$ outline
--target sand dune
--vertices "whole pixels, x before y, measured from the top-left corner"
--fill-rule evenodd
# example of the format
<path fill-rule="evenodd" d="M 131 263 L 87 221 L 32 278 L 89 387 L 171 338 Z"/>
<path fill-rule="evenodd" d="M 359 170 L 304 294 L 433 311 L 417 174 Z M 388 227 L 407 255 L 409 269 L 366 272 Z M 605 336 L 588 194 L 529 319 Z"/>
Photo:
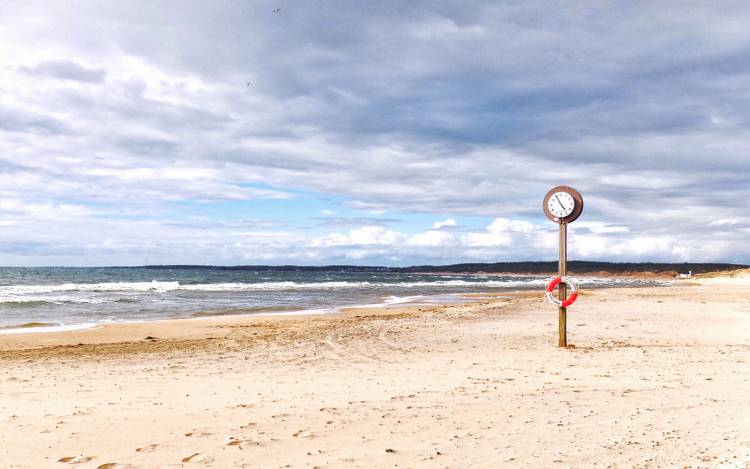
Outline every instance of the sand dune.
<path fill-rule="evenodd" d="M 699 274 L 694 277 L 699 278 L 750 278 L 750 267 L 745 269 L 738 269 L 727 271 L 712 272 L 708 273 Z"/>
<path fill-rule="evenodd" d="M 750 269 L 739 269 L 730 271 L 708 273 L 697 275 L 692 280 L 703 285 L 745 285 L 750 286 Z"/>

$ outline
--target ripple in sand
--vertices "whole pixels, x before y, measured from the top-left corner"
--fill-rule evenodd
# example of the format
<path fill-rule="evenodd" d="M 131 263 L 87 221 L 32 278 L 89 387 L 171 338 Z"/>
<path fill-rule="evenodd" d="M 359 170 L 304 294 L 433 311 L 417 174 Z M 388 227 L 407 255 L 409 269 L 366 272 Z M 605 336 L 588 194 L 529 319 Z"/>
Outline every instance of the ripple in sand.
<path fill-rule="evenodd" d="M 138 452 L 147 453 L 153 452 L 158 448 L 158 444 L 150 444 L 143 447 L 138 448 L 134 451 Z"/>
<path fill-rule="evenodd" d="M 260 446 L 261 444 L 262 443 L 249 439 L 240 440 L 238 439 L 230 439 L 231 441 L 226 445 L 231 446 L 237 446 L 241 449 L 244 446 Z"/>
<path fill-rule="evenodd" d="M 194 453 L 193 455 L 183 458 L 181 462 L 188 463 L 202 463 L 206 464 L 214 461 L 214 457 L 200 453 Z"/>
<path fill-rule="evenodd" d="M 227 309 L 199 311 L 191 314 L 192 317 L 212 317 L 221 316 L 244 315 L 260 314 L 279 313 L 289 313 L 298 311 L 302 311 L 302 309 L 289 306 L 260 306 L 256 307 L 228 308 Z"/>
<path fill-rule="evenodd" d="M 81 455 L 77 456 L 73 456 L 63 457 L 58 460 L 58 462 L 71 464 L 80 464 L 88 462 L 94 459 L 93 457 Z"/>

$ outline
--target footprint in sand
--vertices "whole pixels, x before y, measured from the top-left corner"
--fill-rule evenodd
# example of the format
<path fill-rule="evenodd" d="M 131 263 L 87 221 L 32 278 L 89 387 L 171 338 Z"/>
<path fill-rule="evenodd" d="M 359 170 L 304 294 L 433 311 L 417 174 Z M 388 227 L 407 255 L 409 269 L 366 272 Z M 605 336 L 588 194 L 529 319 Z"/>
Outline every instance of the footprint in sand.
<path fill-rule="evenodd" d="M 300 430 L 296 432 L 291 436 L 298 438 L 314 438 L 315 435 L 312 432 L 304 430 Z"/>
<path fill-rule="evenodd" d="M 323 407 L 319 409 L 322 412 L 331 412 L 335 413 L 338 409 L 335 407 Z"/>
<path fill-rule="evenodd" d="M 98 466 L 97 465 L 97 469 L 124 469 L 131 468 L 134 467 L 128 464 L 110 463 L 106 463 Z"/>
<path fill-rule="evenodd" d="M 203 463 L 205 464 L 214 462 L 214 457 L 200 453 L 194 453 L 193 455 L 183 458 L 181 462 L 188 463 Z"/>
<path fill-rule="evenodd" d="M 158 444 L 150 444 L 143 447 L 138 448 L 134 451 L 141 453 L 149 453 L 153 452 L 158 448 Z"/>
<path fill-rule="evenodd" d="M 187 437 L 204 437 L 211 436 L 211 433 L 205 432 L 189 432 L 184 435 Z"/>
<path fill-rule="evenodd" d="M 77 455 L 79 456 L 75 456 L 63 457 L 59 459 L 58 458 L 58 462 L 72 464 L 80 464 L 88 462 L 94 459 L 94 457 L 87 456 L 81 455 Z"/>
<path fill-rule="evenodd" d="M 242 440 L 235 439 L 231 439 L 231 441 L 226 445 L 231 446 L 238 446 L 241 450 L 243 446 L 247 447 L 248 446 L 260 446 L 261 444 L 262 443 L 252 440 L 248 439 Z"/>

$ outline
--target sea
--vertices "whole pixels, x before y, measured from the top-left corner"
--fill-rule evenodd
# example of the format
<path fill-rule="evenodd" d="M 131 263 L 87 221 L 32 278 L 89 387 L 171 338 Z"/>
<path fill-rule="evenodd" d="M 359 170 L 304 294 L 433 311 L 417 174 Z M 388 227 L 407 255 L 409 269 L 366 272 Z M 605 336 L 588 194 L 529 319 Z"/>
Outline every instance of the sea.
<path fill-rule="evenodd" d="M 321 314 L 335 313 L 344 307 L 360 306 L 383 307 L 471 301 L 464 295 L 474 293 L 499 293 L 520 290 L 538 290 L 541 297 L 548 278 L 536 276 L 426 274 L 373 271 L 328 270 L 322 271 L 235 270 L 223 268 L 153 268 L 112 267 L 104 268 L 76 268 L 68 267 L 16 268 L 0 268 L 0 334 L 86 329 L 103 323 L 137 322 L 179 318 L 192 318 L 239 314 L 250 315 Z M 628 279 L 598 278 L 580 278 L 580 288 L 619 287 L 652 285 L 657 282 Z"/>

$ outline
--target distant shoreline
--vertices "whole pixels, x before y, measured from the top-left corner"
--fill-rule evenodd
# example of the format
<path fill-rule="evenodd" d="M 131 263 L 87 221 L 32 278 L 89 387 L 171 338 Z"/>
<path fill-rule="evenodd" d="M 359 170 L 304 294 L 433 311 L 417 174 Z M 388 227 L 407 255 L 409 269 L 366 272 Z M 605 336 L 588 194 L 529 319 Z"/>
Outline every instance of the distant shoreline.
<path fill-rule="evenodd" d="M 103 269 L 186 270 L 268 272 L 307 272 L 368 273 L 423 274 L 449 274 L 464 275 L 477 274 L 488 275 L 492 274 L 512 276 L 543 276 L 555 274 L 558 269 L 558 261 L 514 261 L 509 262 L 475 263 L 463 263 L 440 265 L 419 265 L 402 267 L 390 266 L 348 265 L 335 264 L 318 266 L 302 265 L 221 265 L 199 264 L 169 264 L 105 266 L 41 266 L 29 267 L 5 266 L 0 269 Z M 571 274 L 608 277 L 635 277 L 662 278 L 673 277 L 680 273 L 704 274 L 729 272 L 750 268 L 750 265 L 727 263 L 683 263 L 583 261 L 573 260 L 568 262 L 568 270 Z"/>
<path fill-rule="evenodd" d="M 403 267 L 352 265 L 301 266 L 293 265 L 236 265 L 232 266 L 212 265 L 156 265 L 113 267 L 120 268 L 161 270 L 166 269 L 201 270 L 246 271 L 301 272 L 376 272 L 426 274 L 487 274 L 541 276 L 556 273 L 558 268 L 558 261 L 520 261 L 516 262 L 468 263 L 441 265 L 422 265 Z M 670 263 L 630 262 L 626 263 L 572 260 L 568 262 L 568 271 L 580 275 L 624 276 L 629 277 L 646 274 L 653 278 L 661 278 L 691 271 L 695 274 L 730 271 L 748 268 L 750 265 L 726 263 Z"/>

